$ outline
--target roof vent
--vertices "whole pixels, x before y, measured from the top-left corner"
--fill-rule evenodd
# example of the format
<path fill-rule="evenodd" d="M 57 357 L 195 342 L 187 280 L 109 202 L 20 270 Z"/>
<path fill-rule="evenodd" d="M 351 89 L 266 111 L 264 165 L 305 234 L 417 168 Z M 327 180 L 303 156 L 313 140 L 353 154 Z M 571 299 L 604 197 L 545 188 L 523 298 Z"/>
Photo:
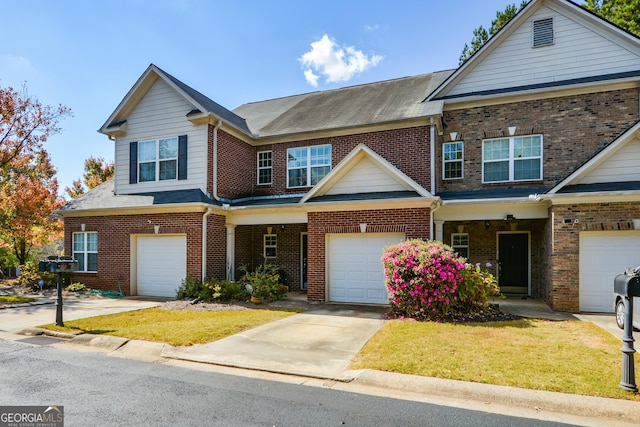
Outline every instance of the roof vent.
<path fill-rule="evenodd" d="M 554 35 L 553 18 L 549 18 L 540 20 L 533 21 L 533 47 L 539 47 L 546 46 L 554 44 Z"/>

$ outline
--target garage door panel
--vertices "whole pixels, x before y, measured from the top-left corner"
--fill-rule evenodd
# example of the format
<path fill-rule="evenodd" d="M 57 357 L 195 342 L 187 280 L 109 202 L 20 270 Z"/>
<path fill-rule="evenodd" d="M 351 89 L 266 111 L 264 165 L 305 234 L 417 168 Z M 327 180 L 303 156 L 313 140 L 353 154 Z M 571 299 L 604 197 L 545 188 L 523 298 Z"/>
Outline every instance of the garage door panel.
<path fill-rule="evenodd" d="M 384 281 L 383 268 L 381 260 L 384 248 L 391 244 L 400 242 L 404 240 L 404 235 L 399 233 L 367 233 L 365 234 L 343 235 L 330 235 L 328 239 L 327 252 L 328 266 L 329 300 L 336 302 L 346 302 L 384 304 L 388 304 L 388 295 Z"/>
<path fill-rule="evenodd" d="M 580 236 L 580 310 L 586 312 L 613 312 L 613 282 L 616 275 L 623 273 L 626 267 L 630 266 L 634 267 L 640 265 L 640 231 L 623 231 L 619 232 L 583 232 Z"/>
<path fill-rule="evenodd" d="M 158 236 L 148 237 L 137 237 L 137 295 L 147 296 L 175 297 L 177 290 L 186 276 L 186 236 Z"/>

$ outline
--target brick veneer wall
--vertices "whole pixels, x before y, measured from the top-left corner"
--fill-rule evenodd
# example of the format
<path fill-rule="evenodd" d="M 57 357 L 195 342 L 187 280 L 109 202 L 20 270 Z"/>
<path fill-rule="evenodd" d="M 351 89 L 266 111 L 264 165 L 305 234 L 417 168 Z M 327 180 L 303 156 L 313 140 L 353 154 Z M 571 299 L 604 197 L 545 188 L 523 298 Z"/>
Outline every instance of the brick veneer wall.
<path fill-rule="evenodd" d="M 547 231 L 546 236 L 549 240 L 549 232 L 553 232 L 553 243 L 546 246 L 546 263 L 543 294 L 545 300 L 554 310 L 574 312 L 579 312 L 579 275 L 580 261 L 579 244 L 581 231 L 604 231 L 633 230 L 632 218 L 640 218 L 640 204 L 636 202 L 627 202 L 623 203 L 602 203 L 552 206 L 550 209 L 552 230 Z M 569 218 L 575 221 L 570 224 L 564 224 L 564 218 Z"/>
<path fill-rule="evenodd" d="M 325 267 L 326 253 L 325 237 L 328 233 L 360 233 L 359 223 L 367 223 L 367 232 L 404 232 L 407 238 L 419 238 L 428 239 L 430 232 L 430 208 L 411 208 L 405 209 L 367 210 L 327 212 L 309 212 L 308 217 L 308 299 L 314 301 L 326 301 L 326 271 Z"/>
<path fill-rule="evenodd" d="M 436 144 L 436 183 L 438 192 L 459 191 L 525 186 L 550 187 L 590 157 L 605 142 L 610 142 L 639 119 L 639 93 L 637 89 L 615 91 L 513 103 L 444 112 L 443 120 L 447 128 Z M 510 126 L 517 126 L 516 135 L 543 134 L 544 181 L 534 181 L 487 184 L 482 184 L 482 139 L 508 136 Z M 449 141 L 451 132 L 458 132 L 456 140 L 464 141 L 464 179 L 442 180 L 442 144 Z"/>
<path fill-rule="evenodd" d="M 236 245 L 235 258 L 236 268 L 246 265 L 251 272 L 258 266 L 266 262 L 282 268 L 285 272 L 291 290 L 301 290 L 301 233 L 307 232 L 307 224 L 270 224 L 268 225 L 240 226 L 236 227 Z M 277 257 L 265 259 L 263 255 L 263 237 L 267 232 L 267 226 L 272 227 L 272 234 L 277 235 Z M 237 270 L 236 279 L 240 278 L 243 273 Z"/>
<path fill-rule="evenodd" d="M 225 224 L 226 220 L 225 216 L 212 214 L 207 217 L 207 255 L 206 276 L 211 278 L 222 279 L 226 279 L 226 247 L 227 241 Z"/>
<path fill-rule="evenodd" d="M 98 273 L 73 273 L 71 280 L 75 282 L 80 282 L 91 288 L 106 290 L 118 290 L 118 280 L 125 294 L 130 295 L 131 251 L 131 243 L 130 238 L 131 234 L 148 235 L 155 235 L 154 225 L 160 226 L 158 235 L 167 234 L 185 234 L 187 239 L 187 263 L 186 274 L 201 278 L 202 264 L 202 213 L 180 213 L 172 214 L 125 215 L 65 218 L 65 254 L 72 255 L 73 232 L 81 232 L 81 224 L 85 224 L 85 232 L 98 231 Z"/>
<path fill-rule="evenodd" d="M 332 167 L 334 167 L 360 143 L 365 144 L 407 175 L 426 188 L 430 186 L 429 174 L 430 164 L 430 126 L 422 126 L 411 128 L 390 130 L 343 136 L 305 140 L 254 147 L 231 136 L 222 131 L 218 131 L 218 192 L 220 196 L 232 199 L 251 196 L 291 194 L 298 194 L 308 192 L 311 187 L 287 188 L 287 148 L 329 144 L 332 148 Z M 257 167 L 257 152 L 272 150 L 272 185 L 257 185 L 256 171 Z"/>
<path fill-rule="evenodd" d="M 451 233 L 458 233 L 458 226 L 463 226 L 463 232 L 469 234 L 469 263 L 480 263 L 484 268 L 488 262 L 492 265 L 488 270 L 497 277 L 497 241 L 499 232 L 530 232 L 531 289 L 531 296 L 538 298 L 542 297 L 543 292 L 541 281 L 543 276 L 545 252 L 544 247 L 544 231 L 548 220 L 523 220 L 511 221 L 497 220 L 489 221 L 489 227 L 485 227 L 484 221 L 459 221 L 445 222 L 443 226 L 443 237 L 444 243 L 450 246 L 452 242 Z"/>

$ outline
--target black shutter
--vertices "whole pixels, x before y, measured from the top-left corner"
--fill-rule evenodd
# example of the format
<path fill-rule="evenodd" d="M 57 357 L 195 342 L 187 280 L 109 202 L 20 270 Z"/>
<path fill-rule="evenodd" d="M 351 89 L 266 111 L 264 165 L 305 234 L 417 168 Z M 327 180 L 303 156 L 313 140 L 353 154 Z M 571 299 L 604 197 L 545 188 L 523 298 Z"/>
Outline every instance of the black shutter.
<path fill-rule="evenodd" d="M 183 135 L 178 137 L 178 179 L 183 180 L 187 179 L 187 135 Z"/>
<path fill-rule="evenodd" d="M 130 142 L 130 156 L 129 179 L 129 184 L 136 184 L 138 179 L 138 142 Z"/>

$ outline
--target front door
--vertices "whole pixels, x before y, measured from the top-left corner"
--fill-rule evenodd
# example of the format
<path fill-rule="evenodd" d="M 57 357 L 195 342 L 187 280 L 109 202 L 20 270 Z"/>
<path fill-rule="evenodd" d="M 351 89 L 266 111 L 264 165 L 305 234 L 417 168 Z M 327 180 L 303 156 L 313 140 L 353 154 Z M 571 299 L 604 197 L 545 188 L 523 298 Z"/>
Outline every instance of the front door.
<path fill-rule="evenodd" d="M 500 233 L 498 236 L 498 282 L 501 292 L 507 294 L 529 294 L 529 233 Z"/>

